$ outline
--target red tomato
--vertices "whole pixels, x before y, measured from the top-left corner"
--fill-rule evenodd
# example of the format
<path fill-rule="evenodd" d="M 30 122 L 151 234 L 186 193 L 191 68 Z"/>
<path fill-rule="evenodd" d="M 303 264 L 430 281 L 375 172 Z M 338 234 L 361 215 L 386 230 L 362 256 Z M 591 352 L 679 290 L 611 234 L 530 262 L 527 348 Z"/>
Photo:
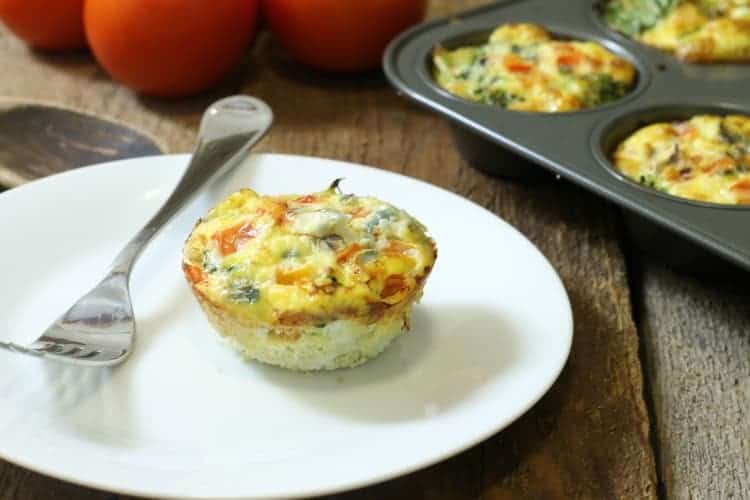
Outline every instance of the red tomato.
<path fill-rule="evenodd" d="M 382 54 L 388 43 L 399 33 L 422 19 L 426 10 L 427 0 L 263 0 L 264 15 L 280 44 L 295 58 L 301 62 L 320 69 L 337 72 L 355 72 L 374 69 L 380 66 Z"/>
<path fill-rule="evenodd" d="M 194 94 L 206 89 L 219 81 L 238 62 L 253 36 L 258 16 L 259 0 L 85 0 L 84 22 L 89 44 L 97 60 L 115 79 L 144 94 L 173 97 Z"/>
<path fill-rule="evenodd" d="M 0 0 L 0 18 L 12 32 L 35 48 L 46 50 L 63 50 L 81 48 L 86 46 L 82 14 L 84 0 Z"/>

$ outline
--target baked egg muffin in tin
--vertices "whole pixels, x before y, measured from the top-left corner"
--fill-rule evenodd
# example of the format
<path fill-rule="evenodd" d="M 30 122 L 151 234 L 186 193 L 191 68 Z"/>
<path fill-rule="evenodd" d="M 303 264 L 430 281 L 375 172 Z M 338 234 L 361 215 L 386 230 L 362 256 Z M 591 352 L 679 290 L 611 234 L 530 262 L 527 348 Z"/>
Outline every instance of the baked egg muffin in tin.
<path fill-rule="evenodd" d="M 673 53 L 682 60 L 693 62 L 716 62 L 723 61 L 746 62 L 750 61 L 750 2 L 746 0 L 607 0 L 603 6 L 603 18 L 610 27 L 645 44 Z"/>
<path fill-rule="evenodd" d="M 599 106 L 619 99 L 631 91 L 636 82 L 636 70 L 630 62 L 599 44 L 591 41 L 556 40 L 541 26 L 525 23 L 502 25 L 493 31 L 486 44 L 458 48 L 451 51 L 438 45 L 433 52 L 433 76 L 438 85 L 452 94 L 470 100 L 518 111 L 551 112 L 573 111 Z"/>
<path fill-rule="evenodd" d="M 397 336 L 408 329 L 411 308 L 420 297 L 437 255 L 435 244 L 423 225 L 404 211 L 375 198 L 341 194 L 336 181 L 327 191 L 303 195 L 261 196 L 248 189 L 240 190 L 219 203 L 195 226 L 184 247 L 183 271 L 194 294 L 213 326 L 245 357 L 295 370 L 333 369 L 356 366 L 378 355 Z"/>
<path fill-rule="evenodd" d="M 628 177 L 647 186 L 674 196 L 705 202 L 738 205 L 750 205 L 750 116 L 740 115 L 697 115 L 686 121 L 654 123 L 636 131 L 616 147 L 613 156 L 613 163 L 618 170 Z"/>

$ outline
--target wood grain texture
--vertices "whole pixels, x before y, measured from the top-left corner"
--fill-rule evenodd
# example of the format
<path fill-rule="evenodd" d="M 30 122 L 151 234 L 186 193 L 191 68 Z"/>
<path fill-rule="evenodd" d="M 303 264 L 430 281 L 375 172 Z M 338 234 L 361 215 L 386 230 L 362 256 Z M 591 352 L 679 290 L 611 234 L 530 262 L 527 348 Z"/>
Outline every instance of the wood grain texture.
<path fill-rule="evenodd" d="M 656 498 L 656 476 L 638 352 L 638 336 L 631 315 L 630 295 L 613 212 L 605 203 L 564 183 L 525 185 L 489 178 L 466 165 L 455 150 L 447 122 L 398 98 L 379 74 L 356 78 L 341 78 L 314 73 L 297 67 L 278 52 L 267 33 L 260 36 L 242 67 L 225 85 L 210 94 L 177 103 L 143 99 L 111 83 L 84 54 L 55 58 L 35 56 L 7 35 L 0 37 L 0 75 L 0 94 L 46 99 L 53 93 L 57 101 L 126 121 L 164 140 L 173 151 L 189 150 L 202 109 L 217 97 L 239 91 L 262 97 L 273 106 L 277 118 L 273 129 L 260 145 L 260 150 L 322 156 L 368 164 L 420 178 L 466 196 L 503 217 L 538 245 L 561 275 L 570 296 L 576 324 L 572 355 L 558 382 L 532 410 L 507 429 L 479 445 L 445 462 L 384 484 L 336 496 L 341 499 L 439 499 Z M 53 498 L 90 500 L 123 498 L 66 484 L 0 462 L 0 500 L 31 500 Z M 484 2 L 477 0 L 434 0 L 431 12 L 444 14 Z"/>
<path fill-rule="evenodd" d="M 668 270 L 661 264 L 647 261 L 642 273 L 644 294 L 638 304 L 642 327 L 645 357 L 655 416 L 662 488 L 667 498 L 750 498 L 750 330 L 750 283 L 748 274 L 737 274 L 730 280 L 712 280 L 698 279 Z"/>

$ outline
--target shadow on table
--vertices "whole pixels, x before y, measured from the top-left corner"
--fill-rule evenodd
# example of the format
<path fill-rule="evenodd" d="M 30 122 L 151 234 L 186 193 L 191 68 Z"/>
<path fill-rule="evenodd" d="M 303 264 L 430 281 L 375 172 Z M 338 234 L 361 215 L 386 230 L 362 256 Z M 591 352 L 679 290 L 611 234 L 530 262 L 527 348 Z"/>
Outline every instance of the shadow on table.
<path fill-rule="evenodd" d="M 421 307 L 414 308 L 413 331 L 397 339 L 381 356 L 357 368 L 305 375 L 273 367 L 263 366 L 258 370 L 258 374 L 311 406 L 355 420 L 374 421 L 391 421 L 427 418 L 441 413 L 460 404 L 515 363 L 519 355 L 517 341 L 508 325 L 496 313 L 468 306 L 464 307 L 433 308 L 428 315 Z M 436 333 L 436 324 L 441 324 L 440 333 Z"/>

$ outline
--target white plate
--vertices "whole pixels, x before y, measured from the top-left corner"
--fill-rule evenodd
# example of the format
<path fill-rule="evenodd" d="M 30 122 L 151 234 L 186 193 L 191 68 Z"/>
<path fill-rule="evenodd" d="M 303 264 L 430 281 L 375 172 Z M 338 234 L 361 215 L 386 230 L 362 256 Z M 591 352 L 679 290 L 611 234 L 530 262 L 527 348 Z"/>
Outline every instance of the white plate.
<path fill-rule="evenodd" d="M 51 476 L 102 489 L 144 496 L 206 498 L 275 498 L 322 494 L 367 485 L 418 469 L 462 451 L 508 425 L 528 409 L 548 390 L 566 361 L 572 340 L 572 315 L 566 293 L 555 271 L 529 241 L 495 215 L 445 190 L 392 173 L 342 162 L 282 155 L 259 155 L 207 189 L 152 242 L 138 263 L 131 282 L 138 329 L 136 351 L 124 365 L 111 369 L 86 369 L 61 365 L 0 351 L 0 457 Z M 361 367 L 329 373 L 301 374 L 242 361 L 215 336 L 185 284 L 180 269 L 180 249 L 195 220 L 229 192 L 249 186 L 264 194 L 321 191 L 336 177 L 345 177 L 344 191 L 378 196 L 406 209 L 427 225 L 438 244 L 439 256 L 421 304 L 415 308 L 412 331 L 395 342 L 380 357 Z M 165 156 L 124 161 L 85 168 L 41 180 L 0 195 L 0 225 L 2 232 L 0 339 L 30 342 L 78 296 L 97 281 L 116 252 L 161 204 L 186 164 L 186 156 Z"/>

